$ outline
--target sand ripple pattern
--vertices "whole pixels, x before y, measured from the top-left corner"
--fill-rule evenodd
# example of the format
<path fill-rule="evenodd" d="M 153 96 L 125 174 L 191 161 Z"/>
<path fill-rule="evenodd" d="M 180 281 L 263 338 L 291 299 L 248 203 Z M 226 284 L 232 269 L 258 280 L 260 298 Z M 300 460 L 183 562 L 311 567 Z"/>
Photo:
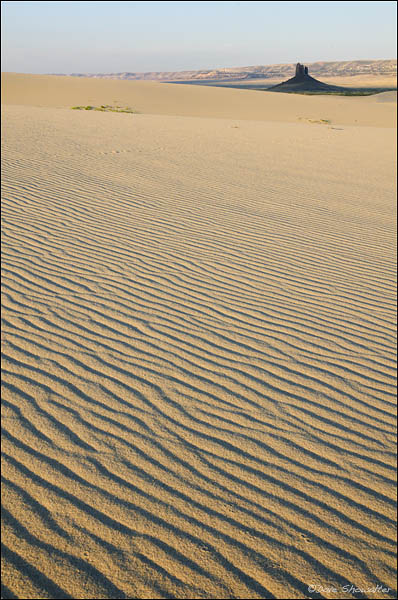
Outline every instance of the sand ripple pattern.
<path fill-rule="evenodd" d="M 277 598 L 376 597 L 340 590 L 349 583 L 364 589 L 380 584 L 394 587 L 394 457 L 395 353 L 393 133 L 386 129 L 350 128 L 339 131 L 303 124 L 263 123 L 141 115 L 85 114 L 74 111 L 9 106 L 4 117 L 3 182 L 3 453 L 4 598 Z M 337 587 L 340 594 L 309 594 L 309 584 Z"/>

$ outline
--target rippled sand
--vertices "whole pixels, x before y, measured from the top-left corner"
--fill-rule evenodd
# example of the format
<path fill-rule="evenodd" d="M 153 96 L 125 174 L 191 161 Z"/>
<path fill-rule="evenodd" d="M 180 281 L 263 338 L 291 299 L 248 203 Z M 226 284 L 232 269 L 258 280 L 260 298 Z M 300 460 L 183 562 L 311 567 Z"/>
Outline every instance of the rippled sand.
<path fill-rule="evenodd" d="M 395 575 L 395 417 L 395 176 L 394 94 L 363 98 L 306 97 L 229 89 L 89 79 L 6 75 L 3 84 L 3 452 L 3 598 L 353 598 L 349 585 L 363 588 L 362 597 L 394 598 L 397 592 L 366 592 L 378 585 L 394 589 Z M 69 110 L 72 105 L 110 103 L 116 100 L 140 111 L 138 115 Z M 310 594 L 309 585 L 319 586 L 319 594 Z"/>

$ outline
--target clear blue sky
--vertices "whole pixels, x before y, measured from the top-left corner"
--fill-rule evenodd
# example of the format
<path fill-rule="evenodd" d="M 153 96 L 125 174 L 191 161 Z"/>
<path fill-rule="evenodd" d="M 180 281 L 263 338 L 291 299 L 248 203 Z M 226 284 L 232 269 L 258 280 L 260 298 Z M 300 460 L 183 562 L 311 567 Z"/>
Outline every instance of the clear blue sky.
<path fill-rule="evenodd" d="M 389 59 L 396 57 L 396 1 L 316 2 L 261 2 L 257 1 L 231 2 L 166 2 L 120 2 L 6 1 L 2 4 L 2 71 L 33 73 L 47 73 L 149 71 L 164 71 L 297 62 L 310 62 L 322 60 Z"/>

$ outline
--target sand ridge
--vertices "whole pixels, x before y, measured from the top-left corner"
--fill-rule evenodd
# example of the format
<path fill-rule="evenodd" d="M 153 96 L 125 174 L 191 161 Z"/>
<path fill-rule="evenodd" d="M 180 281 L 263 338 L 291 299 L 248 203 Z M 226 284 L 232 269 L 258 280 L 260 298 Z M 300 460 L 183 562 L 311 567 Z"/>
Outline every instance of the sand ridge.
<path fill-rule="evenodd" d="M 395 133 L 384 111 L 390 104 L 356 100 L 363 126 L 256 119 L 249 99 L 244 118 L 229 118 L 233 100 L 221 119 L 214 116 L 222 107 L 204 106 L 208 116 L 152 114 L 135 115 L 72 110 L 54 106 L 26 106 L 25 99 L 8 89 L 17 105 L 3 106 L 3 470 L 3 598 L 310 598 L 309 585 L 338 587 L 338 594 L 323 592 L 318 597 L 353 598 L 344 585 L 394 587 L 395 425 Z M 35 99 L 48 97 L 48 87 L 38 84 Z M 64 104 L 85 102 L 71 93 Z M 175 104 L 181 101 L 181 86 L 174 86 Z M 378 597 L 395 597 L 393 590 Z"/>

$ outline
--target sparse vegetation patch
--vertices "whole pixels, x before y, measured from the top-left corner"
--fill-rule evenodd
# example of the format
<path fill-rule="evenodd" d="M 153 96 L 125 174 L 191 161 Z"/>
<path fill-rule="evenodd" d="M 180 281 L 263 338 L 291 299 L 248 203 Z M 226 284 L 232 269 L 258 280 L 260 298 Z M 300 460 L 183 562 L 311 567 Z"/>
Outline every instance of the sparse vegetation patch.
<path fill-rule="evenodd" d="M 73 106 L 71 110 L 90 110 L 104 112 L 117 112 L 122 113 L 137 114 L 137 112 L 129 107 L 114 106 L 110 105 L 100 105 L 99 107 L 89 105 L 85 106 Z"/>
<path fill-rule="evenodd" d="M 307 119 L 309 123 L 324 124 L 331 124 L 331 120 L 325 119 L 313 120 L 315 119 Z"/>

